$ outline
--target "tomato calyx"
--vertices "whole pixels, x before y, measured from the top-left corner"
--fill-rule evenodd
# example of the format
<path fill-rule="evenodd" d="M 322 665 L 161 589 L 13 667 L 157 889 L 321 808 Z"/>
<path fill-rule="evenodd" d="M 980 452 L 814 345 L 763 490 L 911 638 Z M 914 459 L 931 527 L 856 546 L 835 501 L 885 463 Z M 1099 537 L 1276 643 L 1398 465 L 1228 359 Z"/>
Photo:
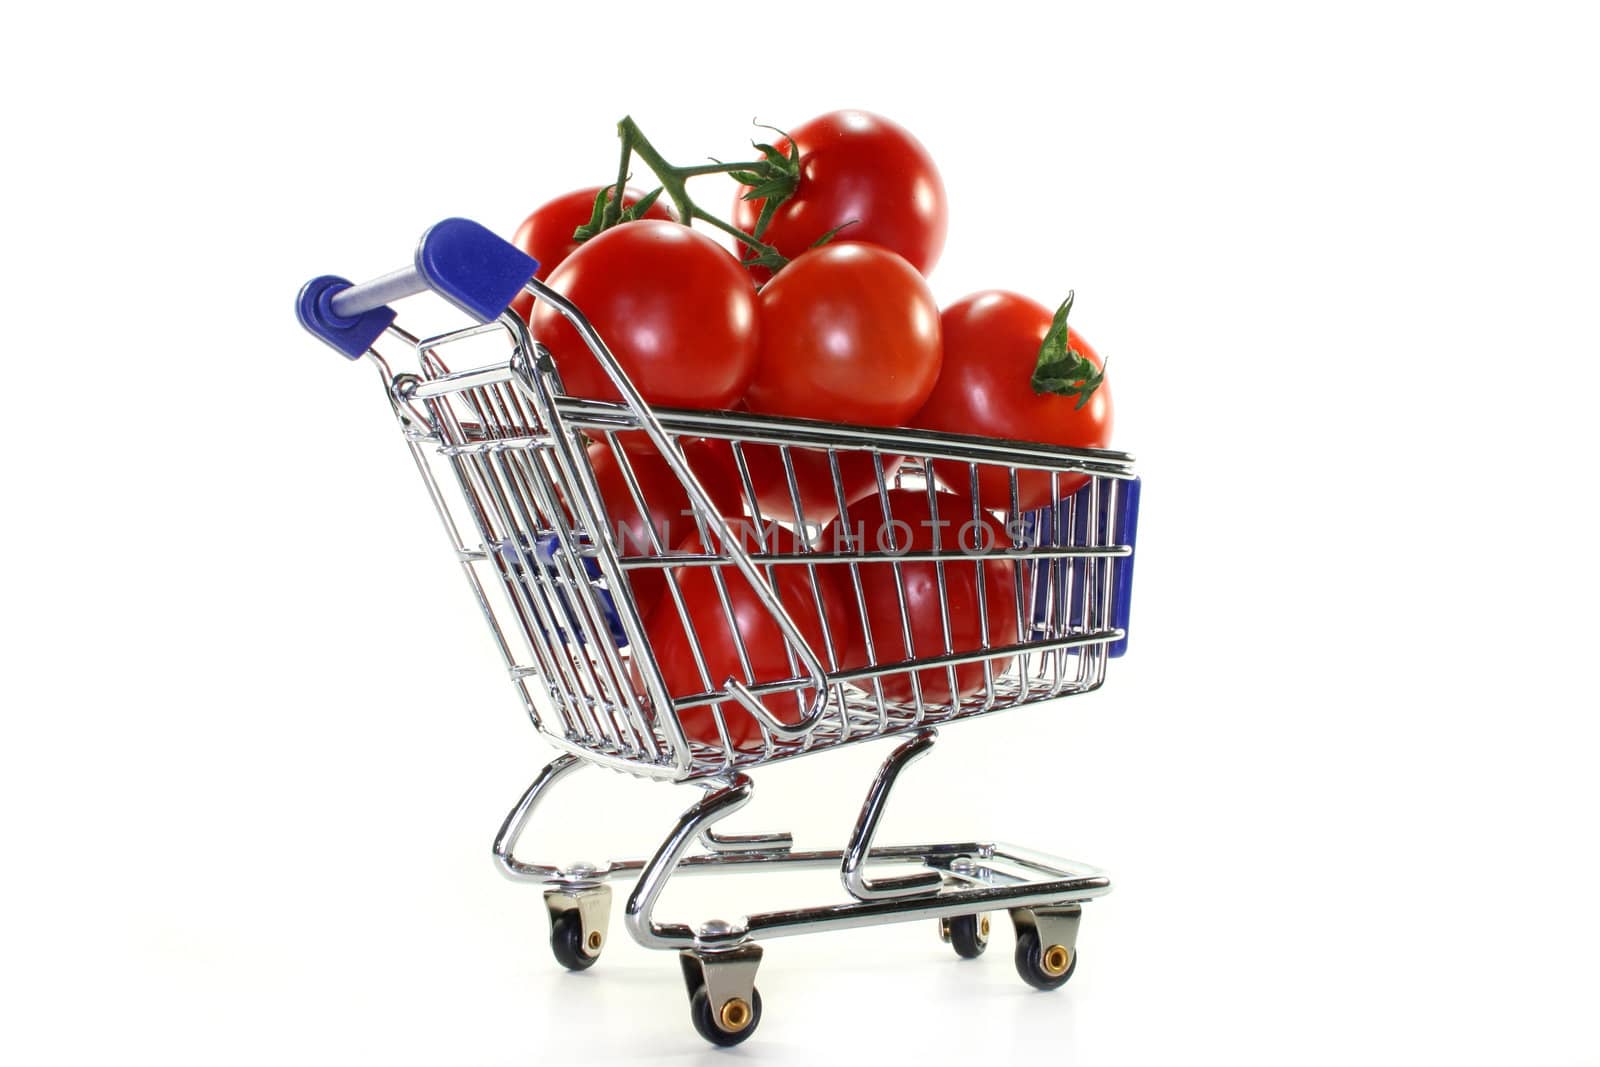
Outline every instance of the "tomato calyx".
<path fill-rule="evenodd" d="M 1040 346 L 1038 359 L 1029 383 L 1036 394 L 1051 394 L 1077 398 L 1075 410 L 1082 408 L 1103 382 L 1105 371 L 1071 346 L 1067 320 L 1074 301 L 1074 292 L 1070 291 L 1058 309 Z"/>
<path fill-rule="evenodd" d="M 597 196 L 591 221 L 575 230 L 574 239 L 583 242 L 614 226 L 641 216 L 663 193 L 672 202 L 679 222 L 688 226 L 698 220 L 731 236 L 752 253 L 740 263 L 747 267 L 757 264 L 775 273 L 789 262 L 777 249 L 758 238 L 764 227 L 759 221 L 752 234 L 705 210 L 692 199 L 687 189 L 688 179 L 708 174 L 723 173 L 737 176 L 741 182 L 759 184 L 771 198 L 767 201 L 773 211 L 793 194 L 799 183 L 799 156 L 796 148 L 786 156 L 770 145 L 756 144 L 762 159 L 729 163 L 714 160 L 708 164 L 677 166 L 665 160 L 628 115 L 617 124 L 622 145 L 617 179 L 608 192 Z M 623 208 L 621 203 L 633 157 L 637 156 L 655 175 L 660 185 L 633 207 Z"/>
<path fill-rule="evenodd" d="M 752 143 L 770 166 L 770 170 L 760 172 L 747 170 L 730 171 L 729 176 L 750 189 L 740 198 L 745 201 L 762 201 L 762 208 L 749 234 L 758 239 L 764 236 L 779 207 L 793 196 L 800 183 L 800 156 L 797 142 L 786 131 L 759 123 L 753 124 L 768 129 L 790 142 L 787 156 L 769 144 Z M 783 256 L 769 256 L 759 253 L 747 260 L 741 260 L 741 264 L 747 267 L 754 265 L 768 267 L 774 274 L 782 264 Z M 861 219 L 850 219 L 827 231 L 810 244 L 809 248 L 817 248 L 828 244 L 846 227 L 860 223 Z"/>
<path fill-rule="evenodd" d="M 764 200 L 764 204 L 750 235 L 758 240 L 764 235 L 778 207 L 792 197 L 800 182 L 799 164 L 800 160 L 798 145 L 785 131 L 758 123 L 753 123 L 762 128 L 769 129 L 790 141 L 789 152 L 785 155 L 770 144 L 752 142 L 754 147 L 762 154 L 765 167 L 757 169 L 744 169 L 729 171 L 729 177 L 751 188 L 741 198 L 747 201 Z"/>
<path fill-rule="evenodd" d="M 654 189 L 635 203 L 620 210 L 616 209 L 616 189 L 611 186 L 606 186 L 597 191 L 590 220 L 573 231 L 573 239 L 580 243 L 588 240 L 614 225 L 643 218 L 664 191 L 660 186 Z"/>

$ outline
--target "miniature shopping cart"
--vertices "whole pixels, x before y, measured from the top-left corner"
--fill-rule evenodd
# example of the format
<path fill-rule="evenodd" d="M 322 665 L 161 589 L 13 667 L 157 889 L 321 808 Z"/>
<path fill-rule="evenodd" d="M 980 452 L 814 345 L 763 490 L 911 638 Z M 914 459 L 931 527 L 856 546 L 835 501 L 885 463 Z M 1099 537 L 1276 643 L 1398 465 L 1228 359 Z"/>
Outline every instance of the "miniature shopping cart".
<path fill-rule="evenodd" d="M 543 884 L 555 957 L 574 971 L 593 965 L 607 940 L 612 878 L 634 879 L 624 912 L 627 931 L 645 947 L 679 950 L 695 1028 L 714 1044 L 735 1044 L 753 1033 L 762 1011 L 754 980 L 766 938 L 928 918 L 964 958 L 985 950 L 991 910 L 1007 909 L 1017 930 L 1015 965 L 1026 982 L 1050 990 L 1073 975 L 1082 903 L 1110 890 L 1100 870 L 988 841 L 876 847 L 875 834 L 900 771 L 931 748 L 943 724 L 1096 689 L 1126 640 L 1138 488 L 1130 456 L 923 431 L 856 427 L 743 413 L 655 409 L 645 402 L 579 309 L 534 278 L 535 262 L 476 223 L 451 218 L 425 234 L 413 265 L 361 286 L 330 276 L 307 283 L 297 305 L 303 325 L 352 359 L 370 359 L 528 715 L 560 754 L 541 771 L 502 824 L 492 852 L 507 877 Z M 514 853 L 538 805 L 557 783 L 585 764 L 703 789 L 650 859 L 558 866 L 520 860 Z M 789 834 L 719 834 L 713 827 L 752 799 L 751 771 L 778 761 L 896 735 L 843 849 L 796 851 Z M 978 475 L 999 467 L 1011 481 L 1006 544 L 936 543 L 930 552 L 817 536 L 796 486 L 797 464 L 832 471 L 839 513 L 847 510 L 840 464 L 870 464 L 876 482 L 867 496 L 885 510 L 915 489 L 953 528 L 976 515 Z M 846 901 L 689 925 L 655 919 L 656 902 L 674 874 L 800 867 L 837 868 Z M 686 492 L 704 551 L 685 552 L 665 543 L 620 547 L 595 474 L 595 450 L 611 450 L 641 515 L 654 507 L 620 439 L 648 440 Z M 784 640 L 789 677 L 755 677 L 740 643 L 741 671 L 713 677 L 699 641 L 714 626 L 739 634 L 732 618 L 690 616 L 679 586 L 694 568 L 712 568 L 726 613 L 730 584 L 746 581 Z M 681 449 L 692 438 L 726 442 L 736 464 L 749 524 L 767 522 L 749 474 L 755 449 L 779 460 L 791 490 L 788 552 L 742 537 L 714 504 Z M 566 394 L 552 358 L 507 305 L 524 290 L 557 309 L 581 336 L 619 391 L 621 402 Z M 631 582 L 644 569 L 664 576 L 704 687 L 696 693 L 668 689 Z M 972 647 L 953 642 L 947 584 L 964 569 L 1005 578 L 1016 616 Z M 900 634 L 880 634 L 864 662 L 843 656 L 838 630 L 873 626 L 861 589 L 869 568 L 892 570 L 901 603 Z M 472 326 L 421 339 L 399 328 L 386 304 L 431 288 L 476 320 Z M 774 575 L 798 568 L 819 601 L 823 581 L 843 581 L 854 615 L 807 637 L 797 618 L 821 604 L 798 604 Z M 934 575 L 945 647 L 916 647 L 904 606 L 909 574 Z M 1019 512 L 1019 476 L 1050 478 L 1052 508 Z M 396 373 L 379 347 L 405 354 L 417 370 Z M 934 492 L 954 469 L 972 494 Z M 735 715 L 754 719 L 753 731 L 729 730 Z"/>

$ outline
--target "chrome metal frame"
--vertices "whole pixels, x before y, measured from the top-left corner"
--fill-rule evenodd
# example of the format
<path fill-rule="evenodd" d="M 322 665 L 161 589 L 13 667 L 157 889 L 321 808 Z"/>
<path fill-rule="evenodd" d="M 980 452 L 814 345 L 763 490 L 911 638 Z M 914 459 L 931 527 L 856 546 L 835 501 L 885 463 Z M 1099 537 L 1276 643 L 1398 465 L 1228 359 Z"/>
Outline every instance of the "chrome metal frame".
<path fill-rule="evenodd" d="M 516 316 L 426 339 L 391 325 L 386 337 L 416 358 L 418 372 L 397 374 L 376 350 L 369 353 L 439 516 L 530 718 L 561 754 L 545 766 L 504 820 L 492 849 L 506 877 L 541 884 L 552 920 L 575 914 L 588 957 L 604 943 L 611 879 L 635 878 L 623 912 L 628 933 L 644 947 L 680 951 L 691 996 L 704 988 L 715 1012 L 752 997 L 759 939 L 1008 908 L 1016 925 L 1072 953 L 1081 903 L 1110 891 L 1103 871 L 997 842 L 877 846 L 876 831 L 899 773 L 932 747 L 944 723 L 1091 690 L 1103 683 L 1108 645 L 1125 636 L 1115 625 L 1112 563 L 1133 550 L 1113 537 L 1119 495 L 1134 472 L 1128 455 L 914 430 L 866 428 L 731 412 L 656 410 L 645 402 L 588 321 L 561 295 L 532 280 L 527 290 L 557 309 L 583 338 L 623 398 L 617 403 L 568 396 L 550 357 Z M 757 551 L 742 543 L 692 470 L 680 446 L 688 437 L 729 441 L 747 510 L 758 527 L 765 519 L 751 478 L 749 449 L 775 449 L 789 485 L 792 526 L 808 531 L 794 464 L 798 455 L 826 456 L 840 513 L 847 509 L 840 465 L 849 454 L 871 457 L 881 515 L 892 528 L 891 488 L 923 490 L 933 516 L 957 497 L 935 492 L 934 463 L 963 465 L 973 491 L 972 511 L 944 518 L 977 522 L 979 470 L 998 466 L 1010 472 L 1009 542 L 965 552 L 937 537 L 931 551 L 851 543 L 826 549 L 801 535 L 794 552 Z M 643 777 L 694 783 L 706 791 L 680 818 L 652 857 L 560 866 L 514 855 L 538 805 L 585 762 Z M 845 848 L 800 852 L 789 834 L 719 834 L 715 827 L 752 800 L 751 770 L 776 760 L 906 733 L 879 768 Z M 752 867 L 837 868 L 848 901 L 688 925 L 654 918 L 660 894 L 674 875 L 736 871 Z M 626 553 L 607 536 L 607 509 L 587 450 L 596 443 L 613 453 L 639 512 L 653 511 L 620 439 L 623 433 L 643 435 L 669 466 L 691 501 L 704 553 L 678 552 L 650 530 L 648 551 Z M 933 567 L 942 613 L 943 646 L 895 661 L 878 655 L 864 597 L 862 576 L 892 568 L 900 603 L 899 648 L 915 649 L 905 594 L 906 574 Z M 670 692 L 627 576 L 647 568 L 662 572 L 705 688 L 690 694 Z M 710 568 L 746 676 L 711 677 L 678 582 L 694 568 Z M 790 677 L 756 678 L 729 604 L 726 581 L 735 575 L 747 582 L 786 640 Z M 847 666 L 821 604 L 820 570 L 847 569 L 869 662 Z M 972 568 L 982 626 L 980 647 L 956 647 L 951 637 L 949 578 L 955 568 Z M 805 568 L 826 647 L 811 647 L 778 591 L 777 568 Z M 1016 641 L 990 632 L 985 576 L 998 572 L 1015 595 Z M 1019 471 L 1047 472 L 1058 506 L 1031 516 L 1020 512 Z M 729 736 L 726 707 L 754 716 L 761 741 L 741 747 Z M 685 731 L 683 712 L 710 706 L 718 743 Z M 453 373 L 441 354 L 486 347 L 498 353 Z M 913 699 L 889 700 L 884 679 L 908 676 Z M 982 665 L 982 686 L 958 685 L 957 666 Z M 946 700 L 931 697 L 929 678 L 945 678 Z M 772 710 L 781 700 L 794 705 L 793 716 Z"/>
<path fill-rule="evenodd" d="M 846 849 L 794 851 L 786 834 L 748 838 L 748 847 L 689 853 L 695 838 L 751 802 L 754 783 L 740 772 L 724 782 L 705 783 L 707 794 L 685 811 L 650 860 L 624 859 L 565 867 L 519 860 L 514 854 L 536 808 L 558 782 L 584 762 L 565 753 L 546 766 L 506 818 L 492 848 L 501 872 L 512 880 L 538 882 L 552 889 L 597 885 L 613 878 L 638 876 L 625 907 L 625 925 L 636 942 L 653 949 L 714 951 L 756 940 L 926 918 L 939 919 L 1002 908 L 1026 910 L 1076 904 L 1109 893 L 1110 881 L 1100 869 L 998 842 L 964 842 L 873 847 L 871 838 L 899 771 L 931 748 L 937 733 L 930 728 L 901 743 L 885 760 L 866 798 L 855 833 Z M 713 921 L 696 926 L 655 921 L 657 901 L 673 875 L 714 873 L 752 866 L 796 868 L 837 868 L 851 902 L 749 915 L 737 922 Z M 869 865 L 914 865 L 922 868 L 909 876 L 868 880 L 864 873 Z"/>
<path fill-rule="evenodd" d="M 1070 449 L 916 430 L 859 427 L 731 412 L 655 410 L 643 400 L 587 321 L 561 296 L 534 280 L 527 289 L 566 314 L 619 389 L 621 403 L 566 396 L 553 362 L 516 316 L 423 340 L 392 326 L 388 334 L 416 356 L 422 373 L 393 375 L 381 357 L 375 360 L 430 494 L 531 719 L 558 748 L 633 775 L 682 781 L 717 777 L 799 755 L 1094 689 L 1103 682 L 1107 646 L 1125 635 L 1113 625 L 1112 562 L 1132 552 L 1111 535 L 1120 492 L 1133 473 L 1131 458 L 1120 452 Z M 758 528 L 767 522 L 750 475 L 750 449 L 776 450 L 793 503 L 784 523 L 814 532 L 796 483 L 796 456 L 826 457 L 841 512 L 847 504 L 839 466 L 851 456 L 871 457 L 881 518 L 895 529 L 892 488 L 922 490 L 940 532 L 932 550 L 856 543 L 847 529 L 843 547 L 822 548 L 803 535 L 797 551 L 752 550 L 720 514 L 680 449 L 691 438 L 726 441 L 738 471 L 746 511 Z M 647 438 L 694 504 L 693 526 L 715 550 L 688 554 L 661 540 L 652 526 L 646 551 L 627 551 L 615 543 L 588 449 L 609 449 L 641 514 L 657 513 L 620 440 L 624 433 Z M 699 693 L 669 692 L 627 576 L 648 569 L 663 573 L 703 686 Z M 934 464 L 961 464 L 974 487 L 986 467 L 1008 471 L 1012 499 L 1005 544 L 950 544 L 984 531 L 977 502 L 950 512 L 955 496 L 935 491 Z M 728 582 L 743 578 L 783 637 L 791 668 L 788 678 L 756 677 L 729 601 Z M 906 577 L 918 567 L 936 571 L 944 647 L 917 647 L 905 600 Z M 844 571 L 854 619 L 842 620 L 865 634 L 869 663 L 844 664 L 842 642 L 821 605 L 823 570 Z M 977 648 L 952 644 L 948 581 L 972 573 L 984 636 Z M 900 626 L 873 632 L 862 579 L 892 570 L 901 601 Z M 722 625 L 733 635 L 745 676 L 713 677 L 701 653 L 698 627 Z M 695 568 L 709 568 L 724 609 L 720 619 L 696 619 L 685 603 L 679 581 Z M 1019 474 L 1044 471 L 1064 499 L 1052 512 L 1028 515 L 1017 509 Z M 983 600 L 996 575 L 1010 582 L 1016 640 L 991 634 Z M 804 567 L 816 604 L 784 604 L 776 591 L 776 569 Z M 493 341 L 503 357 L 456 373 L 447 368 L 440 353 Z M 757 720 L 759 744 L 737 744 L 726 718 L 736 708 Z M 824 647 L 812 648 L 793 619 L 802 606 L 825 627 Z M 710 707 L 716 737 L 687 735 L 682 714 Z M 911 700 L 887 699 L 883 679 L 910 679 Z M 982 667 L 982 688 L 958 685 L 959 667 Z M 935 699 L 923 690 L 936 677 L 955 698 Z M 893 659 L 890 648 L 915 650 L 911 658 Z"/>

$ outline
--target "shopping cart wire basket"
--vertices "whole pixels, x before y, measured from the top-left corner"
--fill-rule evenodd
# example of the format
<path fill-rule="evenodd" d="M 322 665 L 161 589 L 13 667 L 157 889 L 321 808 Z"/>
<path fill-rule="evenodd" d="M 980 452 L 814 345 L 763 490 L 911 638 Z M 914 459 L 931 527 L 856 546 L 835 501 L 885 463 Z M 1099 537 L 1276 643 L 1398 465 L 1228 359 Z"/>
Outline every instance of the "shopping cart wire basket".
<path fill-rule="evenodd" d="M 536 261 L 472 221 L 447 219 L 425 233 L 412 265 L 360 286 L 330 275 L 306 283 L 296 305 L 303 326 L 350 358 L 371 361 L 523 704 L 538 730 L 562 752 L 542 770 L 503 823 L 492 850 L 505 875 L 543 884 L 556 958 L 573 970 L 593 965 L 607 939 L 611 878 L 636 879 L 624 912 L 628 932 L 643 946 L 679 950 L 696 1029 L 718 1045 L 745 1040 L 761 1017 L 754 978 L 764 938 L 930 917 L 963 956 L 976 956 L 988 942 L 988 910 L 1008 909 L 1016 929 L 1018 973 L 1041 989 L 1062 985 L 1076 969 L 1076 935 L 1083 902 L 1110 890 L 1100 870 L 992 841 L 875 847 L 875 833 L 898 773 L 932 746 L 945 723 L 1097 689 L 1110 659 L 1126 650 L 1139 485 L 1129 455 L 915 430 L 857 427 L 740 412 L 657 409 L 647 403 L 578 308 L 533 277 Z M 694 783 L 703 790 L 650 859 L 546 866 L 514 855 L 536 807 L 556 783 L 587 762 L 645 778 Z M 753 768 L 888 735 L 903 735 L 869 787 L 856 824 L 842 850 L 797 851 L 788 833 L 720 835 L 712 827 L 751 800 Z M 688 925 L 656 921 L 655 903 L 672 875 L 750 867 L 837 867 L 848 901 Z M 507 305 L 525 290 L 569 321 L 609 376 L 621 400 L 567 395 L 553 360 Z M 399 327 L 389 304 L 431 289 L 475 320 L 452 332 L 420 339 Z M 686 447 L 718 447 L 731 465 L 745 516 L 725 516 L 690 463 Z M 636 514 L 653 518 L 630 537 L 598 481 L 598 465 L 613 467 Z M 1008 472 L 1012 505 L 1005 516 L 980 511 L 977 484 L 993 467 Z M 1021 512 L 1018 476 L 1048 477 L 1054 506 Z M 656 615 L 674 610 L 681 642 L 667 642 L 643 608 L 645 582 L 653 582 Z M 765 466 L 789 491 L 780 515 L 757 490 L 751 470 Z M 777 668 L 747 640 L 749 611 L 782 650 Z M 670 471 L 676 509 L 640 470 L 644 457 Z M 832 500 L 803 492 L 801 474 L 832 476 Z M 690 541 L 658 529 L 653 517 L 670 511 Z M 936 605 L 938 641 L 910 606 Z M 686 590 L 697 584 L 716 595 L 693 611 Z M 864 507 L 878 535 L 850 529 Z M 870 608 L 871 589 L 899 611 Z M 417 368 L 395 373 L 400 354 Z"/>

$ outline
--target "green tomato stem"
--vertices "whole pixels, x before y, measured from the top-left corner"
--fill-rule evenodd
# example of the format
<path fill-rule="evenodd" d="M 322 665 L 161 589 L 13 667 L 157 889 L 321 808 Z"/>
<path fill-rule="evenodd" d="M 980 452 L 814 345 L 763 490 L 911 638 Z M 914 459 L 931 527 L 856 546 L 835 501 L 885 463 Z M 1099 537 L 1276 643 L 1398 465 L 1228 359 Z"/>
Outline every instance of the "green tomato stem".
<path fill-rule="evenodd" d="M 627 134 L 623 133 L 624 149 L 619 163 L 618 174 L 613 194 L 604 208 L 600 230 L 616 225 L 622 212 L 627 180 L 629 176 L 628 167 L 631 157 Z"/>
<path fill-rule="evenodd" d="M 663 190 L 673 204 L 681 223 L 688 225 L 699 220 L 733 237 L 756 253 L 756 258 L 776 271 L 788 262 L 774 247 L 725 220 L 706 211 L 693 201 L 687 189 L 687 179 L 707 174 L 749 171 L 764 173 L 772 165 L 766 160 L 738 163 L 716 163 L 682 167 L 674 166 L 657 151 L 630 116 L 625 116 L 617 125 L 622 144 L 615 193 L 605 208 L 600 231 L 615 225 L 620 220 L 630 162 L 635 155 L 654 173 Z M 762 222 L 770 221 L 770 213 L 764 209 Z"/>
<path fill-rule="evenodd" d="M 674 168 L 678 173 L 686 178 L 710 174 L 756 169 L 765 165 L 766 161 L 756 161 L 729 163 L 717 162 L 695 166 Z"/>
<path fill-rule="evenodd" d="M 774 249 L 728 222 L 705 212 L 696 206 L 694 217 L 732 236 L 736 239 L 757 249 L 758 251 L 776 253 Z"/>

